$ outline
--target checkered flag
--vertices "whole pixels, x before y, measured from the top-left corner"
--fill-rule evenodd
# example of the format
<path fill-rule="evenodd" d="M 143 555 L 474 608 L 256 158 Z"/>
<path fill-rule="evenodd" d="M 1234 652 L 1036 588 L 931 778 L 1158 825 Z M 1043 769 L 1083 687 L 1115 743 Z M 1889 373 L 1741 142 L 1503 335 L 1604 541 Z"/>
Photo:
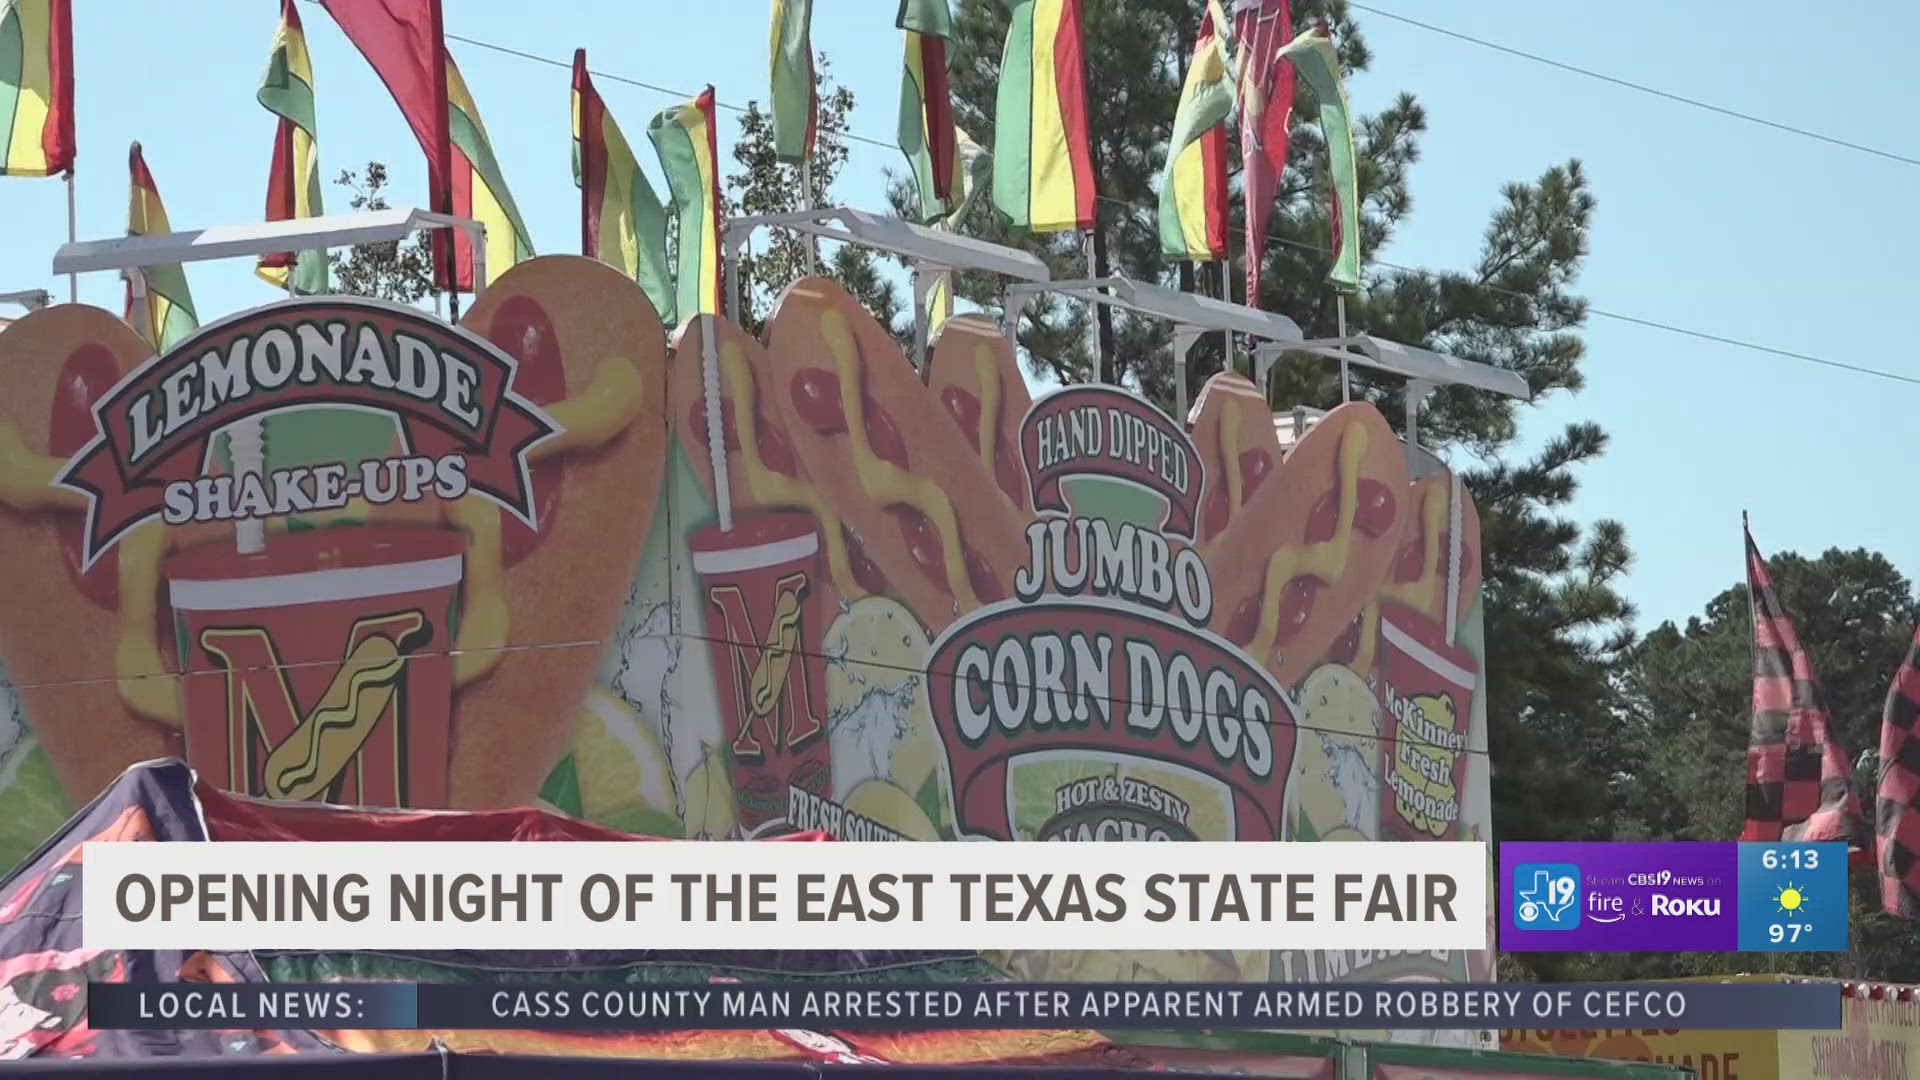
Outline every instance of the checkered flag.
<path fill-rule="evenodd" d="M 1768 569 L 1751 536 L 1745 533 L 1753 633 L 1753 699 L 1746 793 L 1746 818 L 1741 841 L 1847 841 L 1851 851 L 1864 858 L 1868 848 L 1866 824 L 1851 778 L 1850 759 L 1833 734 L 1829 715 L 1812 665 L 1772 584 Z"/>
<path fill-rule="evenodd" d="M 1920 919 L 1920 739 L 1916 732 L 1916 721 L 1920 719 L 1920 629 L 1916 630 L 1914 642 L 1894 677 L 1885 703 L 1881 733 L 1876 814 L 1876 836 L 1883 908 L 1887 913 L 1910 919 Z"/>

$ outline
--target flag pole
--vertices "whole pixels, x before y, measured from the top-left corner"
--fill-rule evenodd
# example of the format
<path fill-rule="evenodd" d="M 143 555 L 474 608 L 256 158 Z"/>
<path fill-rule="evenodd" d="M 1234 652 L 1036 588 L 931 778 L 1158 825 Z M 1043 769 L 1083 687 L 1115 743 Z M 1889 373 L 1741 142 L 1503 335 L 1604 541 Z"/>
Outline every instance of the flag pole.
<path fill-rule="evenodd" d="M 68 243 L 77 243 L 77 203 L 75 173 L 70 166 L 65 175 L 67 207 Z M 69 301 L 77 303 L 77 273 L 69 273 Z"/>
<path fill-rule="evenodd" d="M 816 202 L 812 192 L 811 147 L 800 161 L 800 173 L 804 208 L 809 211 L 816 209 Z M 814 235 L 810 232 L 805 234 L 807 274 L 813 275 L 818 273 L 818 254 Z"/>
<path fill-rule="evenodd" d="M 1350 365 L 1346 355 L 1347 349 L 1344 340 L 1347 336 L 1347 317 L 1344 293 L 1336 291 L 1337 336 L 1342 339 L 1340 368 L 1341 398 L 1343 403 L 1351 402 L 1350 387 Z"/>

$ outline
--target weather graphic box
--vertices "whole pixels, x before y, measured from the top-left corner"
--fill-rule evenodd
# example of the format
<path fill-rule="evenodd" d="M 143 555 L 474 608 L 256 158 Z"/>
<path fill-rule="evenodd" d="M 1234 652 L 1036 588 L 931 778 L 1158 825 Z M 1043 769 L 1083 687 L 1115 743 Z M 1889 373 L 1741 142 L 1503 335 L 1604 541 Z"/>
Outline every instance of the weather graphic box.
<path fill-rule="evenodd" d="M 1738 845 L 1739 950 L 1744 951 L 1846 951 L 1848 947 L 1848 854 L 1845 842 L 1824 843 L 1743 843 Z"/>

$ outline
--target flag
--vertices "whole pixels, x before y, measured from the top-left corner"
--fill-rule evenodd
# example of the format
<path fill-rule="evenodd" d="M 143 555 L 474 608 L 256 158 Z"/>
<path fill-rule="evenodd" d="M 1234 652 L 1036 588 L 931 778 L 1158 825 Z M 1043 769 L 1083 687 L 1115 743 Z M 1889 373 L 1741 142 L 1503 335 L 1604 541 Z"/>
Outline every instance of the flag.
<path fill-rule="evenodd" d="M 1750 743 L 1748 753 L 1745 822 L 1740 841 L 1847 841 L 1856 850 L 1866 850 L 1865 822 L 1852 784 L 1850 760 L 1835 736 L 1817 677 L 1789 616 L 1774 589 L 1765 561 L 1747 532 L 1745 540 L 1753 634 L 1753 688 Z"/>
<path fill-rule="evenodd" d="M 1287 154 L 1294 89 L 1293 65 L 1279 55 L 1282 44 L 1293 37 L 1288 0 L 1242 0 L 1237 9 L 1239 104 L 1245 231 L 1246 304 L 1260 307 L 1260 280 L 1268 225 Z"/>
<path fill-rule="evenodd" d="M 295 0 L 282 0 L 281 20 L 273 41 L 269 62 L 256 96 L 260 104 L 278 117 L 267 192 L 265 220 L 276 221 L 316 217 L 323 212 L 315 139 L 316 131 L 312 68 Z M 299 252 L 277 252 L 258 256 L 256 274 L 274 285 L 306 296 L 328 291 L 327 252 L 317 249 Z"/>
<path fill-rule="evenodd" d="M 394 99 L 418 141 L 428 164 L 430 208 L 443 213 L 453 212 L 451 179 L 452 165 L 444 39 L 440 0 L 319 0 L 322 5 L 373 68 Z M 437 286 L 446 289 L 453 282 L 453 240 L 444 229 L 433 231 Z"/>
<path fill-rule="evenodd" d="M 658 113 L 647 130 L 658 154 L 671 192 L 677 223 L 676 261 L 677 313 L 681 319 L 698 314 L 719 314 L 722 258 L 720 247 L 720 201 L 717 171 L 717 139 L 714 118 L 714 91 L 710 85 L 694 99 Z"/>
<path fill-rule="evenodd" d="M 582 192 L 582 254 L 603 260 L 639 282 L 665 326 L 676 326 L 674 285 L 667 263 L 666 211 L 636 159 L 626 139 L 593 86 L 582 48 L 574 56 L 572 99 L 575 180 Z"/>
<path fill-rule="evenodd" d="M 70 0 L 0 0 L 0 176 L 46 176 L 72 172 L 75 154 L 72 36 Z"/>
<path fill-rule="evenodd" d="M 1003 52 L 996 100 L 993 193 L 994 204 L 1012 227 L 1038 233 L 1091 228 L 1095 219 L 1095 188 L 1091 155 L 1081 36 L 1082 23 L 1079 0 L 1001 0 L 1011 9 L 1011 23 Z"/>
<path fill-rule="evenodd" d="M 1228 197 L 1225 122 L 1233 108 L 1235 91 L 1225 38 L 1228 24 L 1217 0 L 1208 0 L 1176 112 L 1158 207 L 1159 229 L 1162 253 L 1169 258 L 1203 261 L 1226 258 Z"/>
<path fill-rule="evenodd" d="M 1911 648 L 1896 673 L 1885 702 L 1879 750 L 1875 830 L 1883 909 L 1889 914 L 1910 919 L 1920 918 L 1920 731 L 1915 728 L 1920 716 L 1920 629 L 1916 630 Z"/>
<path fill-rule="evenodd" d="M 946 39 L 950 33 L 950 15 L 946 0 L 903 0 L 896 22 L 904 32 L 904 66 L 898 127 L 898 144 L 912 167 L 921 205 L 921 217 L 924 222 L 949 212 L 954 193 L 953 177 L 956 166 L 953 113 L 946 66 Z"/>
<path fill-rule="evenodd" d="M 143 268 L 145 298 L 144 328 L 136 315 L 132 285 L 129 281 L 127 300 L 127 320 L 145 333 L 158 352 L 164 353 L 191 335 L 199 326 L 183 267 L 177 263 Z M 134 236 L 166 234 L 172 230 L 159 194 L 138 142 L 130 147 L 130 197 L 127 235 Z"/>
<path fill-rule="evenodd" d="M 1328 280 L 1343 293 L 1357 290 L 1359 281 L 1359 200 L 1350 110 L 1344 88 L 1336 49 L 1324 20 L 1313 29 L 1302 33 L 1280 51 L 1279 58 L 1290 62 L 1318 99 L 1319 121 L 1328 152 L 1333 193 L 1330 212 L 1334 261 Z"/>
<path fill-rule="evenodd" d="M 776 157 L 781 161 L 798 163 L 810 157 L 815 143 L 818 109 L 813 53 L 810 42 L 812 0 L 772 0 L 770 47 L 770 91 L 772 124 Z"/>
<path fill-rule="evenodd" d="M 481 118 L 456 63 L 450 54 L 445 56 L 449 135 L 452 146 L 452 213 L 477 220 L 486 227 L 485 285 L 489 285 L 516 262 L 532 257 L 534 253 L 527 229 L 508 189 Z M 456 289 L 474 292 L 471 238 L 463 229 L 455 238 Z"/>

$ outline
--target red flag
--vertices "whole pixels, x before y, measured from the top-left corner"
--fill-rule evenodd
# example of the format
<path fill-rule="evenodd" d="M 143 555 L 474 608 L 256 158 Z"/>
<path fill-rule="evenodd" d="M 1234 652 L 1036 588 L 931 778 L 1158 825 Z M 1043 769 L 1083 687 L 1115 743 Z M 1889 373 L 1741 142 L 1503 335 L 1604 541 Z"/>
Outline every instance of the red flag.
<path fill-rule="evenodd" d="M 427 158 L 431 208 L 442 213 L 453 213 L 451 151 L 442 7 L 440 0 L 319 0 L 324 7 L 375 70 L 405 116 Z M 445 229 L 433 231 L 437 284 L 444 289 L 453 288 L 451 237 Z"/>
<path fill-rule="evenodd" d="M 1260 274 L 1268 223 L 1286 158 L 1294 85 L 1293 65 L 1277 55 L 1293 38 L 1288 0 L 1257 0 L 1241 4 L 1236 19 L 1240 50 L 1240 110 L 1244 181 L 1246 248 L 1246 304 L 1259 307 Z"/>
<path fill-rule="evenodd" d="M 1749 533 L 1745 537 L 1753 631 L 1753 697 L 1746 795 L 1746 818 L 1740 841 L 1845 841 L 1861 862 L 1867 851 L 1865 822 L 1852 781 L 1850 760 L 1835 736 L 1817 677 L 1786 610 L 1774 590 L 1766 564 Z"/>
<path fill-rule="evenodd" d="M 1885 702 L 1879 752 L 1879 770 L 1876 797 L 1875 831 L 1883 910 L 1890 914 L 1907 919 L 1920 919 L 1920 629 L 1916 630 L 1913 644 L 1894 677 Z"/>

